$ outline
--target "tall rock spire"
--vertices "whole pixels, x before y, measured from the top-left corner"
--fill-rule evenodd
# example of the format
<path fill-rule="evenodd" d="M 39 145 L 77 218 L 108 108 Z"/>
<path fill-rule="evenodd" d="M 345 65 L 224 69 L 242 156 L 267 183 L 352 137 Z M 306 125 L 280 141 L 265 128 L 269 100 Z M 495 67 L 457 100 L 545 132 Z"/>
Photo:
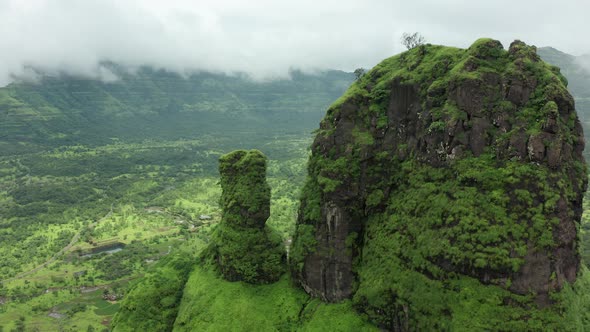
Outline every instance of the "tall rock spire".
<path fill-rule="evenodd" d="M 265 226 L 267 220 L 270 215 L 270 188 L 266 181 L 266 158 L 259 150 L 237 150 L 221 157 L 219 167 L 222 192 L 220 203 L 222 211 L 222 218 L 212 237 L 210 246 L 205 252 L 206 256 L 213 258 L 214 263 L 225 279 L 232 281 L 240 280 L 252 283 L 268 283 L 276 281 L 284 271 L 285 253 L 280 236 Z"/>

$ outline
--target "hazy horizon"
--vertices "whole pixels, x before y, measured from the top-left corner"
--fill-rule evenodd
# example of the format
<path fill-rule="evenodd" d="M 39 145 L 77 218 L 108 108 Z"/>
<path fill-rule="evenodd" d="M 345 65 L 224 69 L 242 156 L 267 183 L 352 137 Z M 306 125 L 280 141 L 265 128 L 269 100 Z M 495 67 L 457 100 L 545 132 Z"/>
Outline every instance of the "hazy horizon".
<path fill-rule="evenodd" d="M 481 36 L 498 39 L 507 47 L 512 40 L 519 39 L 539 47 L 550 46 L 567 53 L 577 55 L 590 53 L 590 47 L 582 43 L 584 31 L 590 31 L 590 24 L 584 17 L 590 5 L 581 1 L 566 1 L 558 5 L 547 0 L 511 2 L 505 0 L 481 3 L 460 0 L 403 2 L 379 0 L 367 1 L 284 1 L 258 0 L 245 3 L 235 0 L 214 2 L 181 0 L 159 1 L 130 0 L 123 3 L 112 0 L 90 0 L 82 2 L 73 0 L 0 0 L 0 48 L 4 50 L 0 68 L 0 87 L 10 83 L 14 76 L 31 76 L 27 69 L 33 67 L 49 73 L 62 72 L 102 79 L 108 81 L 118 78 L 98 63 L 107 60 L 131 67 L 146 65 L 180 73 L 206 71 L 229 73 L 244 72 L 256 79 L 287 77 L 290 69 L 298 69 L 306 72 L 331 69 L 351 71 L 359 67 L 370 68 L 383 59 L 404 50 L 399 40 L 404 32 L 420 32 L 429 43 L 466 47 Z"/>

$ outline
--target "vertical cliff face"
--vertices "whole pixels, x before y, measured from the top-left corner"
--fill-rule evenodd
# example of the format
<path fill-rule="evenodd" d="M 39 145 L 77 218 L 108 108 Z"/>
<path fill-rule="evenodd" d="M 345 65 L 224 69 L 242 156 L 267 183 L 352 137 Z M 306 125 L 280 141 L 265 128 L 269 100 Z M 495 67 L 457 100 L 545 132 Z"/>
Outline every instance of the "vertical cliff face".
<path fill-rule="evenodd" d="M 474 321 L 485 318 L 488 327 L 519 328 L 519 322 L 531 321 L 531 308 L 553 310 L 557 294 L 566 284 L 575 282 L 580 263 L 576 236 L 582 210 L 582 198 L 587 182 L 582 128 L 576 114 L 573 100 L 558 69 L 541 61 L 534 48 L 516 40 L 506 51 L 498 41 L 483 38 L 466 50 L 439 46 L 424 45 L 383 61 L 353 85 L 345 95 L 330 107 L 315 138 L 309 163 L 309 177 L 303 192 L 292 256 L 292 271 L 305 290 L 328 301 L 337 301 L 352 296 L 356 306 L 385 328 L 403 330 L 408 327 L 445 329 L 460 323 L 466 299 L 471 303 Z"/>
<path fill-rule="evenodd" d="M 252 283 L 267 283 L 276 281 L 284 271 L 285 253 L 280 236 L 265 227 L 266 221 L 270 215 L 270 188 L 266 181 L 266 157 L 258 150 L 238 150 L 221 157 L 219 169 L 222 192 L 220 202 L 222 210 L 222 219 L 211 238 L 211 244 L 204 254 L 208 258 L 213 258 L 214 263 L 225 279 L 232 281 L 241 280 Z"/>
<path fill-rule="evenodd" d="M 352 266 L 353 255 L 348 243 L 355 240 L 353 235 L 359 233 L 361 226 L 359 216 L 353 216 L 343 207 L 342 202 L 331 200 L 321 205 L 321 218 L 323 222 L 317 225 L 315 231 L 317 243 L 317 250 L 305 257 L 301 278 L 306 281 L 301 284 L 307 292 L 328 301 L 336 301 L 351 296 L 354 277 Z"/>

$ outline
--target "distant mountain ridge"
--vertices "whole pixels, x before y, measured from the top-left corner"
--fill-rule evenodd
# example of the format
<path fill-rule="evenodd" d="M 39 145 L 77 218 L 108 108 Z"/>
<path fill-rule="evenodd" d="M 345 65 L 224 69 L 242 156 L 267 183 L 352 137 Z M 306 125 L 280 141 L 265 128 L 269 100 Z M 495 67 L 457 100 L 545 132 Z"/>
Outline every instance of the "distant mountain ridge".
<path fill-rule="evenodd" d="M 590 55 L 574 56 L 560 51 L 551 47 L 540 47 L 537 51 L 540 56 L 547 62 L 560 67 L 562 73 L 568 78 L 569 84 L 569 88 L 572 94 L 579 98 L 590 98 Z"/>
<path fill-rule="evenodd" d="M 313 75 L 295 71 L 291 72 L 291 78 L 264 82 L 252 81 L 244 75 L 232 76 L 202 72 L 186 76 L 145 66 L 131 72 L 114 63 L 105 63 L 106 68 L 119 79 L 112 81 L 64 75 L 45 76 L 41 74 L 38 83 L 16 82 L 0 89 L 0 156 L 25 153 L 66 145 L 103 145 L 118 140 L 170 139 L 189 138 L 204 134 L 217 134 L 221 132 L 262 132 L 309 131 L 317 127 L 325 109 L 342 94 L 354 79 L 354 74 L 332 70 Z M 538 48 L 538 54 L 546 61 L 559 67 L 570 83 L 568 87 L 576 100 L 576 107 L 588 139 L 590 134 L 590 71 L 581 64 L 590 62 L 590 56 L 573 56 L 550 47 Z"/>
<path fill-rule="evenodd" d="M 562 73 L 568 80 L 568 88 L 572 94 L 576 98 L 578 111 L 582 119 L 586 119 L 590 120 L 590 55 L 574 56 L 560 51 L 551 47 L 540 47 L 537 52 L 543 60 L 553 65 L 560 67 Z"/>
<path fill-rule="evenodd" d="M 354 78 L 353 74 L 340 71 L 327 71 L 313 75 L 295 71 L 291 72 L 291 78 L 264 82 L 253 81 L 244 76 L 230 76 L 222 74 L 198 73 L 185 77 L 175 73 L 144 67 L 131 74 L 114 66 L 110 68 L 119 79 L 111 82 L 65 75 L 56 77 L 45 76 L 37 83 L 14 83 L 0 89 L 0 155 L 16 154 L 64 145 L 99 145 L 109 143 L 114 139 L 128 140 L 189 138 L 197 135 L 225 131 L 294 131 L 309 130 L 317 125 L 326 107 L 345 91 Z"/>
<path fill-rule="evenodd" d="M 574 56 L 563 52 L 551 47 L 543 47 L 536 49 L 541 58 L 545 61 L 560 68 L 562 74 L 568 79 L 568 89 L 575 99 L 577 113 L 584 129 L 584 134 L 586 142 L 590 142 L 590 55 Z M 590 157 L 588 150 L 587 148 L 584 153 L 587 159 Z"/>

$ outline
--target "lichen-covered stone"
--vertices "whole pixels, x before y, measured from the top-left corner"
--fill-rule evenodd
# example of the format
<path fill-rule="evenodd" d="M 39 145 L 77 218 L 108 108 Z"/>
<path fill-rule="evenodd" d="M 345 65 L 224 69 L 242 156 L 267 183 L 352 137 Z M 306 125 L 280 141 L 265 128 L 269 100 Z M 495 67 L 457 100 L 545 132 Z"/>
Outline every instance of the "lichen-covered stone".
<path fill-rule="evenodd" d="M 580 264 L 576 234 L 582 211 L 582 197 L 587 185 L 586 167 L 582 154 L 584 143 L 582 129 L 571 97 L 558 71 L 541 61 L 534 48 L 516 40 L 507 52 L 498 41 L 483 38 L 466 50 L 441 46 L 425 45 L 385 60 L 365 75 L 329 108 L 314 141 L 308 167 L 309 177 L 303 192 L 291 263 L 293 273 L 307 292 L 329 301 L 337 301 L 352 296 L 357 308 L 383 327 L 392 330 L 403 330 L 410 326 L 417 330 L 447 330 L 457 326 L 484 329 L 525 330 L 536 324 L 549 326 L 559 319 L 559 301 L 556 296 L 566 283 L 575 283 Z M 469 301 L 468 310 L 462 305 Z"/>
<path fill-rule="evenodd" d="M 204 252 L 203 256 L 212 260 L 216 267 L 227 280 L 234 281 L 241 280 L 252 283 L 270 283 L 278 280 L 285 267 L 285 252 L 280 236 L 264 225 L 270 214 L 270 188 L 266 181 L 266 157 L 258 150 L 238 150 L 225 155 L 220 158 L 220 182 L 222 190 L 220 201 L 222 212 L 221 221 L 213 233 L 209 247 Z"/>

